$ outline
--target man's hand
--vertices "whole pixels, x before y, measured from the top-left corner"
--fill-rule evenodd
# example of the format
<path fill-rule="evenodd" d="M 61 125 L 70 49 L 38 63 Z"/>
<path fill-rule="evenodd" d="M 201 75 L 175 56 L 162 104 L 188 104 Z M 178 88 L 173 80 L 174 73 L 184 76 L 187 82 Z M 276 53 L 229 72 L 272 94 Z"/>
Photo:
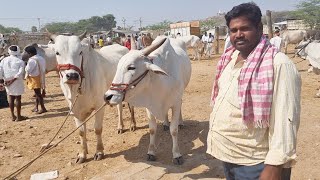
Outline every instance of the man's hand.
<path fill-rule="evenodd" d="M 5 86 L 10 86 L 16 79 L 15 77 L 14 79 L 7 81 L 5 81 Z"/>
<path fill-rule="evenodd" d="M 281 180 L 282 166 L 265 165 L 265 167 L 260 176 L 260 180 Z"/>

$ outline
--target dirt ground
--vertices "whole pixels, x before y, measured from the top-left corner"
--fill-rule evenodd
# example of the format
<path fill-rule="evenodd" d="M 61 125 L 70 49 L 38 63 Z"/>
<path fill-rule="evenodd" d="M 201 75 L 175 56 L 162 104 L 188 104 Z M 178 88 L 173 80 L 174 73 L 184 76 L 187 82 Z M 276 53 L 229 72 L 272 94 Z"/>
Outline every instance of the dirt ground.
<path fill-rule="evenodd" d="M 115 106 L 105 108 L 103 139 L 106 157 L 100 161 L 92 161 L 95 150 L 96 140 L 93 130 L 93 119 L 88 122 L 88 142 L 89 152 L 87 162 L 79 165 L 74 163 L 79 147 L 80 149 L 78 134 L 74 134 L 38 160 L 16 178 L 21 179 L 30 179 L 30 174 L 59 170 L 59 179 L 163 179 L 224 179 L 223 170 L 219 161 L 206 154 L 206 140 L 208 129 L 208 120 L 211 109 L 209 105 L 209 101 L 215 68 L 219 56 L 217 55 L 212 58 L 199 61 L 192 61 L 192 77 L 183 97 L 183 107 L 182 112 L 185 123 L 185 127 L 179 131 L 179 143 L 181 152 L 185 160 L 184 164 L 180 166 L 173 165 L 171 161 L 171 151 L 172 143 L 170 133 L 162 130 L 161 122 L 158 122 L 157 147 L 157 162 L 146 162 L 146 154 L 149 141 L 148 124 L 144 108 L 136 108 L 137 129 L 134 133 L 129 131 L 129 110 L 125 106 L 124 113 L 126 131 L 122 134 L 117 134 L 117 114 Z M 48 113 L 37 115 L 31 112 L 35 100 L 32 96 L 32 92 L 28 89 L 22 98 L 23 104 L 22 114 L 31 118 L 29 120 L 20 122 L 12 122 L 10 116 L 9 109 L 0 109 L 0 178 L 2 179 L 38 155 L 41 144 L 47 143 L 56 132 L 63 121 L 68 111 L 67 105 L 58 83 L 58 77 L 56 73 L 52 72 L 47 75 L 47 95 L 45 103 Z M 301 121 L 298 136 L 298 145 L 297 149 L 298 161 L 292 172 L 292 179 L 296 180 L 309 179 L 320 179 L 320 159 L 319 155 L 320 149 L 320 118 L 317 113 L 320 107 L 320 99 L 313 97 L 319 87 L 318 76 L 312 73 L 307 73 L 308 62 L 295 57 L 292 61 L 296 62 L 303 81 L 302 90 L 302 100 Z M 60 140 L 76 127 L 71 116 L 55 142 Z"/>

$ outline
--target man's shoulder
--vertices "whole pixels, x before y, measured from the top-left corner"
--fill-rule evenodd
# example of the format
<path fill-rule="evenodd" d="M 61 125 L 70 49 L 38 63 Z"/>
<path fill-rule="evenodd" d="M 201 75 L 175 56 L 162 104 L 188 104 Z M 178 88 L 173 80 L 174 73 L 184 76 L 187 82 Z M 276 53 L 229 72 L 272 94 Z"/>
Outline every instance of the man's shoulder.
<path fill-rule="evenodd" d="M 281 52 L 279 52 L 275 55 L 274 60 L 274 64 L 275 66 L 283 64 L 290 64 L 294 65 L 291 59 L 285 54 Z"/>

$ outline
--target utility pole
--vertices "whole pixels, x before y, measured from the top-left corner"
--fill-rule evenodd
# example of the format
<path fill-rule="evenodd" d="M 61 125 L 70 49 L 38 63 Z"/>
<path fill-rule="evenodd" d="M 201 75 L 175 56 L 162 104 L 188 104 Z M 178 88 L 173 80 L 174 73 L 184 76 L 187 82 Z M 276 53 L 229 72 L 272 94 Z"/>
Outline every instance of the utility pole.
<path fill-rule="evenodd" d="M 122 18 L 123 25 L 123 29 L 125 29 L 125 25 L 126 19 L 124 18 Z"/>
<path fill-rule="evenodd" d="M 271 12 L 272 11 L 268 10 L 266 12 L 267 25 L 268 29 L 268 36 L 270 40 L 273 36 L 272 19 L 271 21 Z"/>
<path fill-rule="evenodd" d="M 142 18 L 141 17 L 139 18 L 140 30 L 142 29 Z"/>
<path fill-rule="evenodd" d="M 37 18 L 38 22 L 38 32 L 40 32 L 40 18 Z"/>

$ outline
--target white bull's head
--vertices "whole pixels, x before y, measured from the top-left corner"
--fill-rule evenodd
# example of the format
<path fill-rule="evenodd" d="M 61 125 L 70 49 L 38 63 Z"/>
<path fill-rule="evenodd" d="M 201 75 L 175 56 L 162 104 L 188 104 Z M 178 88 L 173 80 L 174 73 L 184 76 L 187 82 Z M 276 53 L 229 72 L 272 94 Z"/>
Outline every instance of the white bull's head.
<path fill-rule="evenodd" d="M 302 41 L 294 48 L 297 50 L 295 54 L 301 57 L 303 57 L 307 56 L 306 52 L 305 51 L 306 47 L 312 42 L 312 39 L 310 39 L 306 41 Z"/>
<path fill-rule="evenodd" d="M 143 50 L 132 50 L 121 58 L 117 67 L 117 70 L 111 86 L 109 90 L 105 94 L 104 98 L 107 103 L 111 105 L 115 105 L 121 103 L 125 99 L 128 103 L 131 98 L 135 95 L 139 93 L 143 93 L 143 90 L 149 86 L 151 82 L 148 83 L 147 73 L 151 71 L 158 74 L 167 75 L 167 73 L 157 65 L 153 64 L 153 61 L 147 56 L 152 52 L 161 46 L 166 40 L 166 37 L 160 41 L 154 44 Z M 131 42 L 134 43 L 134 41 Z"/>
<path fill-rule="evenodd" d="M 62 82 L 68 84 L 77 84 L 81 83 L 81 79 L 84 77 L 83 72 L 84 55 L 88 49 L 88 45 L 84 44 L 81 43 L 81 40 L 85 37 L 86 33 L 86 32 L 79 36 L 73 36 L 75 35 L 70 36 L 60 35 L 54 35 L 48 32 L 48 35 L 53 42 L 55 43 L 51 45 L 51 46 L 55 52 L 56 56 L 57 64 L 58 62 L 57 68 L 60 72 L 61 78 L 62 78 Z"/>

